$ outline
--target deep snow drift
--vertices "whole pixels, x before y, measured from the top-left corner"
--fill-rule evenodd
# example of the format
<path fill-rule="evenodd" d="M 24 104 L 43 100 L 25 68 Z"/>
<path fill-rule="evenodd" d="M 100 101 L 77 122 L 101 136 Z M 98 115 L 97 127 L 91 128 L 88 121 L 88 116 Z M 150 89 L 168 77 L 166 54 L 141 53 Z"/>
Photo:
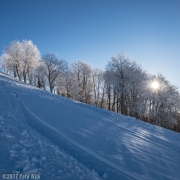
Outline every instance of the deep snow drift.
<path fill-rule="evenodd" d="M 25 84 L 7 75 L 0 73 L 0 170 L 0 176 L 4 173 L 38 173 L 42 179 L 54 180 L 55 179 L 70 179 L 74 180 L 83 179 L 103 179 L 116 180 L 137 179 L 141 180 L 145 179 L 160 180 L 179 180 L 180 164 L 180 134 L 172 131 L 151 125 L 138 120 L 88 105 L 76 102 L 69 99 L 58 96 Z"/>

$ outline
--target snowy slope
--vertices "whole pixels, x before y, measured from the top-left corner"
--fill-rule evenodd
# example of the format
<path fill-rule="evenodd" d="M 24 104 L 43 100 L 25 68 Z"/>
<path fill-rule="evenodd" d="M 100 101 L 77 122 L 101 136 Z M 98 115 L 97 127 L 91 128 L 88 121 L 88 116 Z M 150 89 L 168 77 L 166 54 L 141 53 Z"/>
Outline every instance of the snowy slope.
<path fill-rule="evenodd" d="M 180 134 L 136 120 L 136 119 L 124 116 L 105 110 L 84 104 L 61 97 L 22 83 L 7 75 L 0 73 L 0 143 L 1 147 L 0 152 L 0 174 L 7 172 L 34 173 L 39 173 L 42 179 L 118 179 L 141 179 L 176 180 L 180 179 Z"/>

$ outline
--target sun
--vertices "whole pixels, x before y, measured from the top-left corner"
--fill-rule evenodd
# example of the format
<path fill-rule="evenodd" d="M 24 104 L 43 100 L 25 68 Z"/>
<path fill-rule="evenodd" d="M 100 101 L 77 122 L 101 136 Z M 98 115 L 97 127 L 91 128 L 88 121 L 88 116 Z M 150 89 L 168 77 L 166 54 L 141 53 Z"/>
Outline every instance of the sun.
<path fill-rule="evenodd" d="M 155 81 L 154 80 L 151 84 L 151 88 L 154 89 L 158 89 L 159 87 L 159 82 Z"/>

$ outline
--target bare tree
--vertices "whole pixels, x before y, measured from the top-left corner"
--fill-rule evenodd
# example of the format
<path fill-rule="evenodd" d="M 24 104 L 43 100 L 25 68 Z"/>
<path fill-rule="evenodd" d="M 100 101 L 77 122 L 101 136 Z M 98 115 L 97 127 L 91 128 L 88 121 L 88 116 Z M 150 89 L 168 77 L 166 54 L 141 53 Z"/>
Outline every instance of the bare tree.
<path fill-rule="evenodd" d="M 44 62 L 40 61 L 39 66 L 36 67 L 34 71 L 34 85 L 38 87 L 39 88 L 47 90 L 46 89 L 47 83 L 47 81 L 48 83 L 45 69 L 45 65 Z"/>
<path fill-rule="evenodd" d="M 68 66 L 67 67 L 67 62 L 62 59 L 60 60 L 57 58 L 55 54 L 47 54 L 43 56 L 42 59 L 44 63 L 45 72 L 47 77 L 50 90 L 51 94 L 53 92 L 54 88 L 56 85 L 56 80 L 61 74 L 62 73 L 66 70 Z"/>

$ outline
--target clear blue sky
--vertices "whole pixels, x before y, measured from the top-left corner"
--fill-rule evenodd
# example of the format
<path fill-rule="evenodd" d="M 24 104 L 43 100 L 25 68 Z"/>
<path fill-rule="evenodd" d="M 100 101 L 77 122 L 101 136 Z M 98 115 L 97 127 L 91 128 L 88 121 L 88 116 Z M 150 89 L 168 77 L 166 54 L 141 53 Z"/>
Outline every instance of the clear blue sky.
<path fill-rule="evenodd" d="M 3 47 L 14 40 L 30 39 L 38 48 L 42 55 L 46 53 L 57 53 L 58 57 L 66 60 L 70 63 L 78 59 L 85 61 L 96 67 L 104 68 L 110 58 L 120 52 L 124 52 L 129 55 L 131 59 L 135 61 L 152 74 L 160 72 L 172 83 L 180 87 L 180 0 L 0 0 L 0 53 L 2 55 Z"/>

